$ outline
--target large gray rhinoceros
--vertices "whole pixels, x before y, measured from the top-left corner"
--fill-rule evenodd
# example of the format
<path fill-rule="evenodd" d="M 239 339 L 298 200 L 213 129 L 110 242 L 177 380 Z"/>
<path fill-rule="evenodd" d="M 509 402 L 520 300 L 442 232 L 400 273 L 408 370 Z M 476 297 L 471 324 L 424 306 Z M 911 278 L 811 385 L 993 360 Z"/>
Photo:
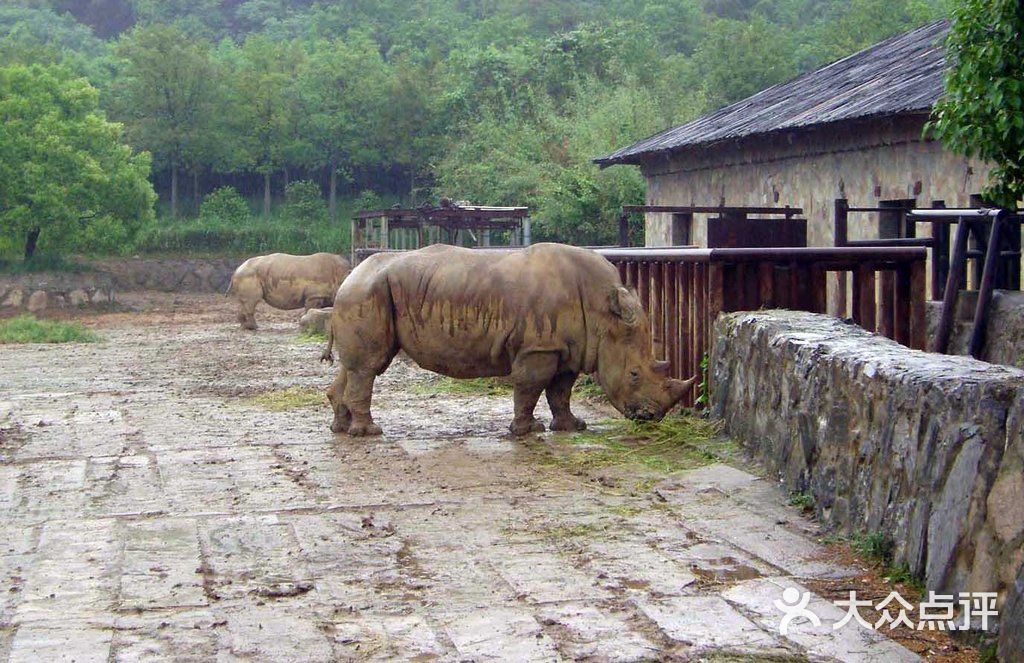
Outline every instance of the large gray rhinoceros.
<path fill-rule="evenodd" d="M 257 329 L 254 315 L 257 304 L 262 301 L 275 308 L 286 310 L 302 308 L 316 308 L 330 306 L 339 286 L 351 270 L 350 262 L 340 256 L 329 253 L 318 253 L 310 255 L 293 255 L 282 253 L 276 253 L 250 258 L 240 265 L 233 274 L 228 292 L 233 294 L 238 300 L 240 305 L 238 320 L 244 329 Z"/>
<path fill-rule="evenodd" d="M 585 429 L 585 423 L 570 412 L 571 389 L 579 373 L 594 373 L 612 404 L 628 418 L 657 421 L 681 399 L 694 380 L 666 379 L 667 363 L 653 361 L 648 320 L 636 295 L 622 287 L 616 268 L 594 251 L 556 244 L 538 244 L 522 250 L 504 252 L 478 251 L 439 244 L 407 253 L 374 255 L 357 266 L 336 293 L 327 346 L 321 359 L 333 362 L 332 344 L 337 344 L 341 368 L 327 395 L 335 413 L 331 430 L 357 436 L 381 434 L 381 430 L 372 420 L 370 407 L 373 383 L 401 349 L 424 369 L 456 378 L 510 376 L 514 389 L 514 418 L 509 429 L 517 436 L 545 429 L 534 417 L 535 404 L 544 390 L 553 415 L 551 430 L 570 431 Z"/>

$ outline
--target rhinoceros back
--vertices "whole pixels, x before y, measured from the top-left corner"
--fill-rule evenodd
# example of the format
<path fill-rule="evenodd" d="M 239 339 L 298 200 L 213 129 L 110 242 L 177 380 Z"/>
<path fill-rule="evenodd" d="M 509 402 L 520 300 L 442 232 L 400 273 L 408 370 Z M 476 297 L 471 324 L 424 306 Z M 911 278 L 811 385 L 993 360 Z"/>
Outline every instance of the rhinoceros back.
<path fill-rule="evenodd" d="M 262 286 L 264 301 L 271 306 L 281 309 L 301 308 L 309 302 L 331 302 L 338 287 L 348 273 L 348 262 L 339 256 L 328 253 L 320 253 L 304 256 L 277 253 L 251 259 L 242 266 L 251 270 Z"/>
<path fill-rule="evenodd" d="M 512 362 L 520 352 L 558 352 L 564 362 L 578 368 L 583 363 L 587 342 L 586 309 L 591 307 L 589 291 L 607 281 L 608 289 L 617 282 L 617 274 L 608 262 L 592 252 L 562 245 L 540 244 L 521 251 L 479 251 L 440 245 L 400 255 L 380 271 L 388 284 L 398 345 L 424 368 L 455 377 L 473 377 L 509 374 Z"/>

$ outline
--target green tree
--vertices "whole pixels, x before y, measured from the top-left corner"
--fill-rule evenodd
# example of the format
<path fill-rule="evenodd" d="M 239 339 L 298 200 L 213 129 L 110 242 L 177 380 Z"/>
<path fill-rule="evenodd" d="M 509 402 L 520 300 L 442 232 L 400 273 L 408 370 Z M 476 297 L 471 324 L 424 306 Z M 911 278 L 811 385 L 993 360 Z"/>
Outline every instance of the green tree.
<path fill-rule="evenodd" d="M 127 35 L 120 45 L 119 54 L 125 61 L 115 86 L 112 105 L 116 115 L 126 123 L 132 143 L 153 153 L 159 167 L 169 170 L 171 177 L 171 217 L 177 217 L 179 208 L 178 184 L 180 170 L 195 165 L 207 151 L 215 116 L 216 76 L 209 55 L 208 44 L 194 39 L 177 27 L 170 26 L 139 27 Z"/>
<path fill-rule="evenodd" d="M 84 238 L 102 242 L 107 250 L 116 242 L 126 244 L 133 231 L 152 218 L 155 193 L 147 179 L 151 163 L 148 153 L 135 154 L 123 143 L 122 126 L 107 121 L 98 106 L 98 92 L 84 79 L 74 77 L 63 67 L 12 65 L 0 68 L 0 227 L 5 236 L 23 238 L 25 259 L 32 258 L 41 239 L 51 249 L 82 244 Z"/>
<path fill-rule="evenodd" d="M 238 67 L 231 75 L 237 103 L 235 119 L 236 137 L 247 146 L 249 166 L 263 176 L 264 192 L 263 216 L 269 216 L 271 205 L 271 180 L 273 173 L 285 167 L 289 156 L 295 154 L 295 114 L 299 111 L 298 100 L 292 92 L 306 56 L 300 44 L 296 41 L 276 42 L 266 37 L 257 35 L 246 40 L 239 53 Z"/>
<path fill-rule="evenodd" d="M 792 57 L 792 46 L 786 35 L 775 29 L 764 19 L 757 17 L 749 22 L 721 19 L 710 22 L 706 35 L 696 50 L 694 58 L 703 79 L 703 89 L 712 107 L 720 107 L 751 95 L 767 87 L 792 77 L 797 72 Z"/>
<path fill-rule="evenodd" d="M 983 193 L 987 199 L 998 205 L 1013 208 L 1024 198 L 1024 7 L 1019 0 L 964 0 L 954 9 L 951 28 L 947 43 L 948 59 L 952 64 L 946 75 L 944 96 L 935 107 L 929 127 L 951 151 L 993 163 L 989 184 Z"/>
<path fill-rule="evenodd" d="M 307 66 L 299 80 L 303 124 L 302 132 L 312 147 L 308 162 L 310 167 L 326 167 L 329 179 L 329 216 L 335 218 L 337 207 L 337 187 L 339 175 L 351 175 L 353 168 L 364 167 L 380 163 L 382 159 L 382 146 L 393 129 L 381 123 L 389 101 L 387 88 L 390 73 L 374 42 L 364 36 L 355 35 L 348 41 L 317 42 L 313 48 Z"/>

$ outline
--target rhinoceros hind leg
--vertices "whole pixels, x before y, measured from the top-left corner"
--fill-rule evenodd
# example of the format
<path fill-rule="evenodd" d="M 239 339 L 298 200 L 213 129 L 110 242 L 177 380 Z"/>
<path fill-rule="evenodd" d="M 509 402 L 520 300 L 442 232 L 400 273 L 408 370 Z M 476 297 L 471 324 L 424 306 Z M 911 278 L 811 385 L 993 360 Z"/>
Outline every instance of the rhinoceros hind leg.
<path fill-rule="evenodd" d="M 362 371 L 348 371 L 344 394 L 344 402 L 351 414 L 351 422 L 348 428 L 348 434 L 355 437 L 382 435 L 382 429 L 373 421 L 370 409 L 375 373 Z"/>
<path fill-rule="evenodd" d="M 347 370 L 342 366 L 327 393 L 327 397 L 332 407 L 334 414 L 334 418 L 330 428 L 335 433 L 343 433 L 348 431 L 351 423 L 351 414 L 344 401 L 344 395 L 347 382 Z"/>
<path fill-rule="evenodd" d="M 512 367 L 511 377 L 514 387 L 514 418 L 510 426 L 511 434 L 518 436 L 545 430 L 544 424 L 534 418 L 534 410 L 541 393 L 550 382 L 557 366 L 557 355 L 550 353 L 531 353 L 516 358 Z"/>
<path fill-rule="evenodd" d="M 561 373 L 554 378 L 546 388 L 546 397 L 553 415 L 553 420 L 550 427 L 552 431 L 574 432 L 586 429 L 586 424 L 584 420 L 572 414 L 570 407 L 570 399 L 573 386 L 577 377 L 576 373 Z"/>

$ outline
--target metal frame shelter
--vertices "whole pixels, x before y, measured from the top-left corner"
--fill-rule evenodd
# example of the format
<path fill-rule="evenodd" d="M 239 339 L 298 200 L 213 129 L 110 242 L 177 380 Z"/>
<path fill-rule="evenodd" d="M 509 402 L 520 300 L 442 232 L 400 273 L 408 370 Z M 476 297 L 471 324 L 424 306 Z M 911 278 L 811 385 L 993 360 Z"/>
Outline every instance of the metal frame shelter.
<path fill-rule="evenodd" d="M 528 207 L 505 207 L 473 205 L 442 200 L 439 206 L 426 205 L 416 208 L 396 208 L 359 211 L 351 220 L 352 256 L 362 249 L 415 249 L 435 243 L 460 244 L 468 238 L 470 246 L 492 246 L 493 233 L 500 233 L 507 246 L 530 245 L 530 221 Z"/>

